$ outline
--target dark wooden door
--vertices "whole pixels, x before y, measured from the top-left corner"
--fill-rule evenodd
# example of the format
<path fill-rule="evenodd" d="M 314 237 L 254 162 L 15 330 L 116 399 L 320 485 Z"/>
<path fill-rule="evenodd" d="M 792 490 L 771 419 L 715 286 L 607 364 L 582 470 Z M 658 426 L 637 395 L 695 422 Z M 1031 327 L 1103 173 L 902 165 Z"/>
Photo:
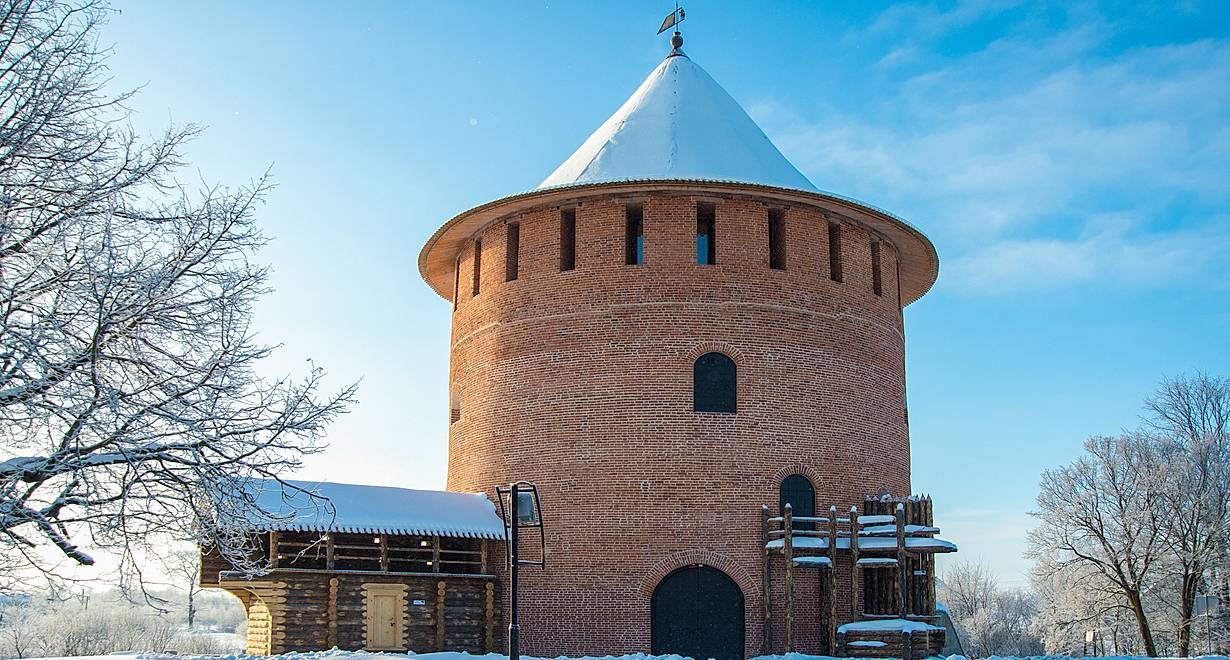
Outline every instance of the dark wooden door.
<path fill-rule="evenodd" d="M 651 602 L 652 636 L 652 653 L 658 655 L 674 653 L 700 660 L 744 660 L 744 601 L 742 593 L 734 581 L 717 569 L 700 564 L 678 569 L 667 575 L 655 588 Z"/>

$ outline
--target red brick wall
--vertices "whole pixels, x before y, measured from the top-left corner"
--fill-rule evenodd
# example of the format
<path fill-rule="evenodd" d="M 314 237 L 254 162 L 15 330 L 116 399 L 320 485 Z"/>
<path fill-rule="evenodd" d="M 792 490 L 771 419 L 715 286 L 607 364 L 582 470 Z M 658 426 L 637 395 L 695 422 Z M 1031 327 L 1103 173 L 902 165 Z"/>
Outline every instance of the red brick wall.
<path fill-rule="evenodd" d="M 701 198 L 716 203 L 717 265 L 696 265 L 694 197 L 649 195 L 630 199 L 644 204 L 645 265 L 624 265 L 624 204 L 627 199 L 597 198 L 576 207 L 576 270 L 559 273 L 559 209 L 544 209 L 506 220 L 521 223 L 519 279 L 505 283 L 505 221 L 482 231 L 481 294 L 471 296 L 473 240 L 458 258 L 462 284 L 453 319 L 450 387 L 461 403 L 460 419 L 450 426 L 448 489 L 494 492 L 494 485 L 522 478 L 539 484 L 548 532 L 548 568 L 524 570 L 523 653 L 544 656 L 650 651 L 650 596 L 657 580 L 672 569 L 701 559 L 722 569 L 740 585 L 745 597 L 747 655 L 759 654 L 762 642 L 760 506 L 777 507 L 779 474 L 788 466 L 802 466 L 813 478 L 820 511 L 833 504 L 846 509 L 871 493 L 910 493 L 908 433 L 904 415 L 903 341 L 893 245 L 882 244 L 883 297 L 873 295 L 869 235 L 856 224 L 842 225 L 843 283 L 829 280 L 826 218 L 811 208 L 786 209 L 786 270 L 768 267 L 767 208 L 753 197 Z M 726 351 L 738 364 L 738 414 L 692 412 L 692 363 L 703 351 Z M 816 599 L 811 579 L 804 577 L 797 595 L 803 620 Z M 818 651 L 819 631 L 800 623 L 798 651 Z M 847 610 L 848 598 L 841 571 L 839 606 Z M 776 570 L 774 598 L 782 598 Z"/>

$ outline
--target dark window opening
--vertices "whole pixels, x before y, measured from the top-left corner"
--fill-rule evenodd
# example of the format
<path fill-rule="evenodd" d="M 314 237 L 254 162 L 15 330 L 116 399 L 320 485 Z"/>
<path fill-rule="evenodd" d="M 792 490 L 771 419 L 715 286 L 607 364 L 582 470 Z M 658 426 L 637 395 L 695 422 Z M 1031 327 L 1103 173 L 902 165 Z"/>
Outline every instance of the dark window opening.
<path fill-rule="evenodd" d="M 476 240 L 474 244 L 473 272 L 472 285 L 472 296 L 477 296 L 480 292 L 481 263 L 482 245 L 481 240 Z"/>
<path fill-rule="evenodd" d="M 643 211 L 641 204 L 628 204 L 626 208 L 625 262 L 628 265 L 643 265 L 644 260 Z"/>
<path fill-rule="evenodd" d="M 830 277 L 835 282 L 843 282 L 841 248 L 841 225 L 836 223 L 830 223 L 828 229 L 829 255 Z"/>
<path fill-rule="evenodd" d="M 519 224 L 509 224 L 507 227 L 506 256 L 506 281 L 513 281 L 517 279 L 519 267 Z"/>
<path fill-rule="evenodd" d="M 452 307 L 454 311 L 457 310 L 459 294 L 460 268 L 460 260 L 459 258 L 455 261 L 454 268 L 454 283 L 452 303 Z"/>
<path fill-rule="evenodd" d="M 710 352 L 699 357 L 694 364 L 694 412 L 705 412 L 736 413 L 737 391 L 737 369 L 734 360 L 722 353 Z"/>
<path fill-rule="evenodd" d="M 900 263 L 894 258 L 894 268 L 896 288 L 897 298 L 897 307 L 900 319 L 903 315 L 902 295 L 901 288 Z"/>
<path fill-rule="evenodd" d="M 811 482 L 803 475 L 795 474 L 787 477 L 780 483 L 779 496 L 780 515 L 784 515 L 785 505 L 790 503 L 793 517 L 815 517 L 815 490 Z M 795 520 L 792 524 L 792 530 L 810 530 L 815 529 L 815 523 Z"/>
<path fill-rule="evenodd" d="M 873 291 L 877 296 L 882 296 L 881 255 L 881 247 L 879 241 L 872 240 L 870 246 L 871 265 L 872 269 Z"/>
<path fill-rule="evenodd" d="M 697 214 L 696 242 L 697 248 L 697 263 L 701 265 L 711 265 L 716 264 L 715 228 L 715 204 L 698 201 L 696 208 Z"/>
<path fill-rule="evenodd" d="M 562 209 L 560 220 L 560 272 L 569 271 L 575 268 L 576 215 L 574 209 Z"/>
<path fill-rule="evenodd" d="M 786 266 L 784 239 L 784 226 L 783 213 L 781 209 L 768 209 L 768 230 L 769 264 L 771 269 L 784 270 Z"/>

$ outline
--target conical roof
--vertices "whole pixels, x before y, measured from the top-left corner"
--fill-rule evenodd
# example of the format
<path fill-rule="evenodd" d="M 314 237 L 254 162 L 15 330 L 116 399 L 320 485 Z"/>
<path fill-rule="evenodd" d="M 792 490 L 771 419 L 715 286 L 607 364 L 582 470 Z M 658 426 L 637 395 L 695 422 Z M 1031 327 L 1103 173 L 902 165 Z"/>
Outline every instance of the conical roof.
<path fill-rule="evenodd" d="M 634 94 L 565 161 L 539 185 L 538 189 L 580 184 L 640 180 L 671 180 L 724 181 L 757 184 L 814 192 L 817 188 L 784 157 L 742 107 L 703 69 L 680 51 L 675 51 L 651 72 Z"/>

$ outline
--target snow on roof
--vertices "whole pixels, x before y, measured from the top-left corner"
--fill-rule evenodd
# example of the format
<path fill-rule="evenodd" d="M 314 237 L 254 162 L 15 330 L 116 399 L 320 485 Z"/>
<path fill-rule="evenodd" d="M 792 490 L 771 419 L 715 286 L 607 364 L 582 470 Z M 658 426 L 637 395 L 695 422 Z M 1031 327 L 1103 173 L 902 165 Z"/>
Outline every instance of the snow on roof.
<path fill-rule="evenodd" d="M 905 541 L 907 550 L 939 552 L 957 552 L 957 546 L 952 542 L 938 538 L 920 537 L 906 537 Z M 859 537 L 859 550 L 883 550 L 896 549 L 896 539 L 892 537 Z M 824 550 L 828 548 L 828 537 L 797 536 L 792 539 L 792 547 Z M 850 540 L 849 536 L 837 538 L 837 549 L 847 551 L 850 547 Z M 782 548 L 785 542 L 781 538 L 768 541 L 765 547 L 772 549 Z"/>
<path fill-rule="evenodd" d="M 735 100 L 712 77 L 686 55 L 673 53 L 651 72 L 634 94 L 540 185 L 538 189 L 579 184 L 633 180 L 695 180 L 752 183 L 813 192 L 817 188 L 789 162 Z"/>
<path fill-rule="evenodd" d="M 249 484 L 256 504 L 268 515 L 254 515 L 249 521 L 254 528 L 264 530 L 420 535 L 498 539 L 504 539 L 504 525 L 493 504 L 484 494 L 408 489 L 393 487 L 285 480 L 290 488 L 283 488 L 276 480 L 254 479 Z M 327 498 L 327 503 L 317 498 Z"/>
<path fill-rule="evenodd" d="M 841 625 L 837 629 L 839 633 L 860 632 L 919 632 L 944 630 L 942 628 L 922 622 L 903 619 L 881 619 L 875 620 L 854 622 Z"/>

